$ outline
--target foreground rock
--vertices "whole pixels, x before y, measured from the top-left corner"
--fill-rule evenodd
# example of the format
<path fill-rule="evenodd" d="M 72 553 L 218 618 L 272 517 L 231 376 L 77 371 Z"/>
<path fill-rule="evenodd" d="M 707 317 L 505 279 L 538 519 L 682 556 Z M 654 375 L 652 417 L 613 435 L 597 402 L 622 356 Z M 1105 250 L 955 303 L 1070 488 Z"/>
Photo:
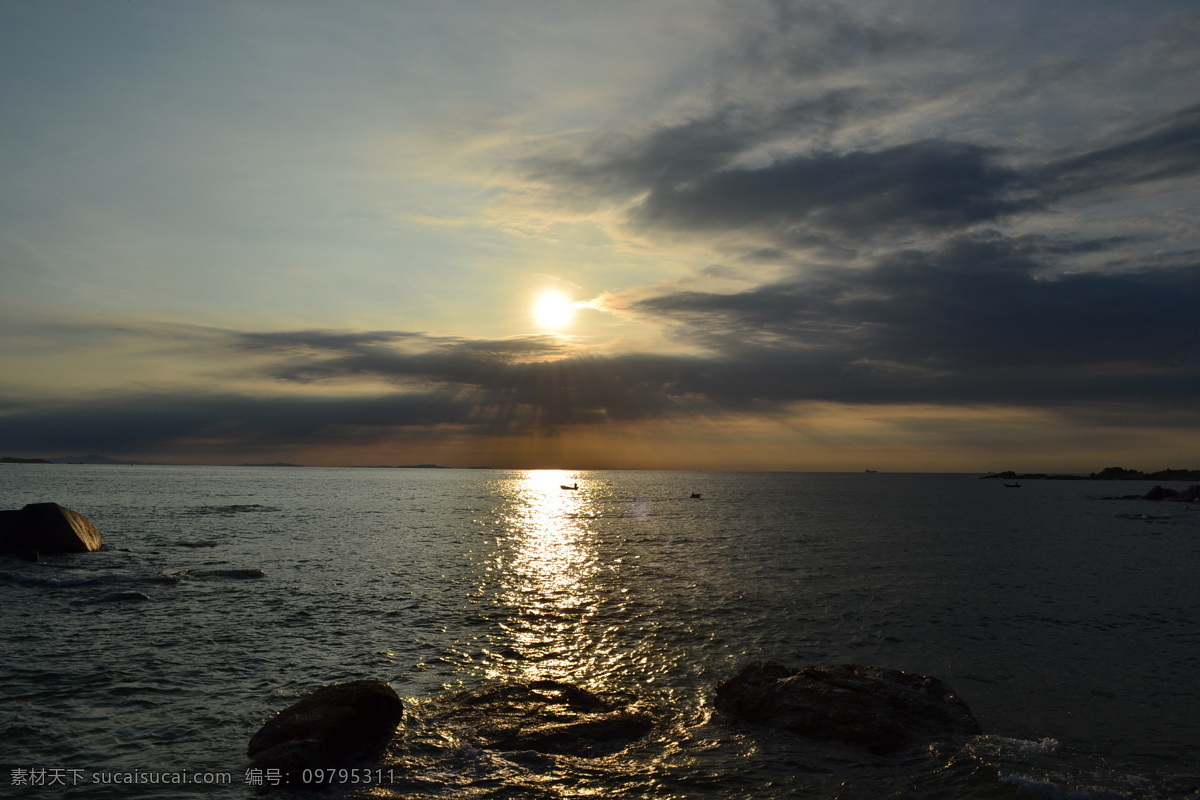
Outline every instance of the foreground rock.
<path fill-rule="evenodd" d="M 388 684 L 365 680 L 321 687 L 282 711 L 262 727 L 250 740 L 248 752 L 253 768 L 280 770 L 283 784 L 299 785 L 305 769 L 340 767 L 355 757 L 369 755 L 386 747 L 403 715 L 403 704 Z"/>
<path fill-rule="evenodd" d="M 1166 488 L 1157 485 L 1137 499 L 1150 500 L 1172 500 L 1182 502 L 1194 502 L 1200 499 L 1200 485 L 1193 485 L 1182 491 L 1178 491 L 1170 488 Z"/>
<path fill-rule="evenodd" d="M 84 515 L 50 502 L 25 505 L 22 509 L 0 511 L 0 553 L 25 555 L 79 553 L 94 551 L 102 547 L 103 541 L 99 531 Z"/>
<path fill-rule="evenodd" d="M 871 666 L 810 666 L 795 671 L 775 662 L 754 662 L 716 687 L 716 708 L 750 722 L 785 730 L 818 741 L 855 745 L 881 755 L 937 741 L 966 739 L 982 731 L 966 705 L 945 683 L 936 678 Z"/>
<path fill-rule="evenodd" d="M 596 693 L 565 682 L 546 679 L 529 682 L 491 685 L 458 693 L 446 698 L 445 709 L 436 714 L 433 721 L 438 728 L 453 730 L 479 748 L 506 752 L 523 751 L 588 758 L 605 756 L 618 752 L 649 733 L 656 724 L 656 716 L 624 694 Z"/>

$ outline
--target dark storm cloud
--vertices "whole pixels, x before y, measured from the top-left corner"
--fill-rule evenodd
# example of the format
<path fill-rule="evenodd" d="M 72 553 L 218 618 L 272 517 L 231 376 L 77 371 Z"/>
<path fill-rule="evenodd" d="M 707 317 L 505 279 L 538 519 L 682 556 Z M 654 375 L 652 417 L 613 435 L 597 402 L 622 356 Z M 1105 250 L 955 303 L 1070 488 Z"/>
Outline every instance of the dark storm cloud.
<path fill-rule="evenodd" d="M 901 228 L 959 229 L 1028 209 L 1032 202 L 1022 196 L 1030 190 L 1028 179 L 1017 171 L 996 163 L 993 151 L 973 145 L 925 141 L 869 152 L 823 153 L 793 157 L 759 168 L 730 168 L 681 185 L 655 187 L 633 216 L 643 226 L 697 229 L 725 228 L 812 229 L 846 233 Z"/>
<path fill-rule="evenodd" d="M 331 384 L 366 377 L 393 382 L 407 396 L 427 396 L 435 403 L 447 397 L 463 401 L 456 416 L 440 421 L 467 424 L 489 433 L 520 432 L 559 425 L 664 416 L 678 409 L 683 400 L 671 388 L 687 360 L 668 356 L 630 355 L 614 359 L 583 356 L 563 357 L 564 346 L 554 337 L 528 337 L 509 340 L 444 340 L 418 351 L 383 348 L 348 340 L 307 357 L 283 352 L 284 360 L 265 368 L 268 376 L 293 383 L 325 382 Z"/>
<path fill-rule="evenodd" d="M 541 155 L 525 159 L 520 165 L 532 179 L 553 185 L 569 195 L 585 196 L 594 200 L 619 200 L 643 192 L 648 187 L 673 187 L 728 168 L 743 153 L 782 137 L 805 137 L 816 142 L 823 141 L 840 126 L 895 104 L 895 99 L 861 88 L 841 88 L 776 106 L 761 106 L 731 102 L 720 104 L 708 112 L 677 122 L 658 125 L 642 131 L 604 136 L 580 156 L 569 158 Z"/>
<path fill-rule="evenodd" d="M 909 57 L 928 58 L 937 44 L 930 35 L 882 18 L 866 20 L 837 4 L 775 0 L 755 8 L 730 7 L 729 26 L 733 44 L 712 60 L 714 102 L 711 108 L 686 118 L 604 135 L 577 157 L 540 155 L 523 160 L 522 166 L 532 179 L 551 184 L 566 195 L 608 202 L 638 195 L 651 186 L 663 191 L 730 168 L 738 158 L 759 147 L 802 140 L 815 147 L 824 144 L 840 128 L 895 109 L 910 101 L 902 85 L 861 85 L 839 81 L 836 87 L 790 97 L 787 88 L 828 72 L 868 63 L 878 65 Z"/>
<path fill-rule="evenodd" d="M 1080 273 L 1052 276 L 1046 271 L 1056 255 L 1078 249 L 1099 250 L 1121 244 L 1121 239 L 1069 243 L 1038 237 L 1007 238 L 993 234 L 951 239 L 934 251 L 907 250 L 883 257 L 873 267 L 852 271 L 831 270 L 738 293 L 673 292 L 642 300 L 634 307 L 650 315 L 674 319 L 681 339 L 700 340 L 745 366 L 738 385 L 770 387 L 761 396 L 865 402 L 1010 403 L 1033 406 L 1086 401 L 1143 401 L 1168 405 L 1188 403 L 1200 387 L 1200 365 L 1187 355 L 1200 347 L 1200 265 L 1112 274 Z M 760 370 L 770 378 L 752 378 Z"/>
<path fill-rule="evenodd" d="M 563 425 L 658 418 L 712 407 L 707 398 L 687 396 L 681 387 L 694 385 L 697 368 L 682 358 L 636 355 L 612 359 L 578 357 L 544 360 L 561 347 L 544 338 L 490 341 L 425 338 L 407 334 L 375 333 L 361 336 L 311 331 L 223 332 L 226 354 L 239 371 L 258 369 L 284 391 L 271 396 L 206 393 L 202 391 L 101 397 L 55 404 L 0 401 L 0 441 L 12 451 L 96 451 L 110 453 L 232 449 L 357 444 L 441 436 L 449 426 L 463 434 L 514 435 L 551 432 Z M 365 377 L 392 382 L 397 388 L 364 396 L 360 387 L 353 396 L 295 395 L 288 388 L 320 381 L 331 386 Z M 212 347 L 214 332 L 196 331 L 198 346 Z M 239 353 L 253 354 L 252 362 L 236 362 Z"/>
<path fill-rule="evenodd" d="M 924 101 L 899 89 L 876 85 L 841 88 L 777 103 L 720 103 L 708 112 L 641 131 L 607 135 L 576 156 L 532 156 L 521 163 L 527 175 L 572 201 L 625 206 L 628 223 L 644 235 L 675 231 L 723 233 L 737 230 L 759 238 L 762 247 L 808 246 L 828 241 L 881 240 L 898 233 L 954 234 L 981 225 L 993 225 L 1049 210 L 1064 200 L 1110 197 L 1147 182 L 1193 176 L 1200 170 L 1200 106 L 1186 107 L 1154 121 L 1137 122 L 1093 142 L 1082 142 L 1069 153 L 1032 155 L 961 139 L 930 138 L 844 150 L 830 146 L 833 133 Z"/>
<path fill-rule="evenodd" d="M 1125 132 L 1117 141 L 1092 148 L 1082 153 L 1048 164 L 1044 169 L 1047 183 L 1058 196 L 1110 191 L 1145 182 L 1193 176 L 1200 172 L 1200 105 L 1178 111 L 1163 120 Z"/>
<path fill-rule="evenodd" d="M 8 414 L 0 419 L 0 441 L 13 451 L 68 452 L 146 452 L 187 443 L 219 448 L 222 442 L 233 442 L 233 449 L 298 444 L 346 443 L 362 436 L 370 441 L 379 435 L 370 431 L 393 428 L 428 428 L 459 421 L 470 414 L 463 402 L 445 394 L 407 395 L 359 398 L 251 397 L 232 394 L 173 393 L 158 395 L 127 395 L 89 400 L 80 404 L 23 407 L 12 403 Z"/>
<path fill-rule="evenodd" d="M 1185 108 L 1156 123 L 1136 127 L 1070 156 L 1017 166 L 1001 149 L 965 142 L 929 139 L 885 147 L 838 152 L 818 149 L 753 166 L 739 165 L 737 158 L 787 132 L 804 137 L 862 112 L 855 105 L 863 96 L 845 90 L 762 117 L 725 111 L 654 131 L 611 154 L 529 164 L 537 178 L 567 186 L 586 185 L 586 191 L 626 199 L 640 198 L 629 210 L 629 222 L 641 230 L 742 231 L 760 236 L 764 248 L 819 241 L 822 236 L 876 240 L 892 233 L 952 233 L 1044 210 L 1064 199 L 1123 190 L 1149 181 L 1186 177 L 1200 172 L 1200 107 Z"/>

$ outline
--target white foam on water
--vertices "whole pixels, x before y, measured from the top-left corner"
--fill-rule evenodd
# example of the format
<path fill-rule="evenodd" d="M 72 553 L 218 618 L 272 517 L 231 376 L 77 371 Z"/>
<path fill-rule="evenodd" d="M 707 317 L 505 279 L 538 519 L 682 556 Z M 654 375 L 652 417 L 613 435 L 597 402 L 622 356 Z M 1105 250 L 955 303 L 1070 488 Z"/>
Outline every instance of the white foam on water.
<path fill-rule="evenodd" d="M 1048 800 L 1128 800 L 1128 795 L 1099 787 L 1067 787 L 1049 780 L 1013 775 L 1001 775 L 1001 781 L 1018 787 L 1022 794 L 1037 798 L 1044 798 Z"/>
<path fill-rule="evenodd" d="M 965 748 L 968 754 L 978 759 L 990 761 L 1000 761 L 1020 759 L 1055 753 L 1060 748 L 1060 742 L 1054 738 L 1048 737 L 1036 740 L 1032 740 L 992 735 L 982 735 L 974 738 Z"/>

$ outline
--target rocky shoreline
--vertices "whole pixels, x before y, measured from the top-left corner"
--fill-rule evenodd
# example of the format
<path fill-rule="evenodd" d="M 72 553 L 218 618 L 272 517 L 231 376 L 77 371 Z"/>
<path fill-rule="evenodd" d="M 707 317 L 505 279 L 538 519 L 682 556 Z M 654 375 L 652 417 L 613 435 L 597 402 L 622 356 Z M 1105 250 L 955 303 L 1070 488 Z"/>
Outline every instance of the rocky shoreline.
<path fill-rule="evenodd" d="M 743 729 L 781 730 L 813 742 L 843 746 L 872 758 L 915 753 L 939 742 L 961 745 L 982 732 L 967 706 L 942 680 L 923 675 L 862 665 L 810 666 L 794 670 L 773 662 L 752 662 L 714 688 L 713 705 L 722 724 Z M 554 759 L 580 760 L 580 764 L 616 756 L 668 724 L 672 714 L 628 693 L 594 690 L 551 678 L 529 681 L 494 682 L 447 694 L 433 702 L 415 701 L 426 708 L 419 724 L 436 729 L 438 738 L 518 764 L 552 763 Z M 250 775 L 259 794 L 281 789 L 316 789 L 343 773 L 384 770 L 417 787 L 430 779 L 406 761 L 409 751 L 422 749 L 421 739 L 410 735 L 408 710 L 389 684 L 370 679 L 319 687 L 269 719 L 251 739 L 247 749 Z"/>
<path fill-rule="evenodd" d="M 1042 473 L 1019 473 L 1008 471 L 980 476 L 980 479 L 1001 479 L 1007 481 L 1032 480 L 1150 481 L 1200 481 L 1200 470 L 1180 469 L 1167 469 L 1149 473 L 1118 467 L 1108 467 L 1097 473 L 1092 473 L 1087 476 L 1077 475 L 1054 475 Z M 1200 484 L 1195 484 L 1183 490 L 1178 490 L 1157 485 L 1145 493 L 1105 496 L 1104 500 L 1142 500 L 1157 501 L 1166 500 L 1178 502 L 1200 502 Z"/>
<path fill-rule="evenodd" d="M 1138 480 L 1171 481 L 1200 481 L 1200 470 L 1190 469 L 1166 469 L 1149 473 L 1118 467 L 1110 467 L 1088 475 L 1033 473 L 1018 473 L 1014 471 L 984 474 L 980 479 L 1026 480 Z"/>

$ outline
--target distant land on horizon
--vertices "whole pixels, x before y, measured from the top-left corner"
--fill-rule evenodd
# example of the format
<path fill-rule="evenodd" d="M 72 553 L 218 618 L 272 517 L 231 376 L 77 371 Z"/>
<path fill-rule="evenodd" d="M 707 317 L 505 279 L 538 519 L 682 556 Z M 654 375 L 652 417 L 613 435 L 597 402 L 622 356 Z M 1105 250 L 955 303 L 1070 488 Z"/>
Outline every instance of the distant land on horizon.
<path fill-rule="evenodd" d="M 87 465 L 143 465 L 154 466 L 177 465 L 189 465 L 178 462 L 170 464 L 162 462 L 149 462 L 133 460 L 120 460 L 96 454 L 79 456 L 66 456 L 50 458 L 25 458 L 6 456 L 0 458 L 0 463 L 19 464 L 64 464 Z M 402 465 L 388 465 L 358 466 L 354 468 L 397 469 L 444 469 L 448 468 L 435 464 L 406 464 Z M 226 466 L 252 467 L 282 467 L 305 468 L 306 465 L 284 462 L 272 462 L 268 463 L 244 463 Z"/>
<path fill-rule="evenodd" d="M 1167 481 L 1200 481 L 1200 469 L 1165 469 L 1147 473 L 1142 471 L 1117 467 L 1109 467 L 1086 475 L 1079 473 L 1020 473 L 1011 470 L 980 475 L 979 479 L 1029 480 L 1144 480 Z M 6 456 L 0 458 L 0 464 L 57 464 L 147 466 L 190 466 L 184 463 L 147 462 L 134 460 L 126 461 L 96 454 L 80 456 L 66 456 L 51 458 L 26 458 Z M 452 469 L 442 465 L 427 463 L 423 464 L 378 465 L 354 465 L 344 468 L 365 469 Z M 246 463 L 219 466 L 307 468 L 306 465 L 284 462 Z M 468 469 L 497 469 L 494 467 L 472 467 Z M 878 471 L 869 469 L 865 473 L 873 474 Z"/>
<path fill-rule="evenodd" d="M 1169 481 L 1200 481 L 1200 470 L 1190 469 L 1166 469 L 1149 473 L 1117 467 L 1109 467 L 1087 475 L 1032 473 L 1019 473 L 1008 471 L 983 475 L 980 479 L 998 479 L 1013 480 L 1017 479 L 1034 480 L 1040 479 L 1053 480 L 1146 480 Z"/>
<path fill-rule="evenodd" d="M 112 465 L 154 465 L 154 462 L 130 461 L 124 461 L 99 455 L 93 454 L 82 456 L 67 456 L 52 458 L 18 458 L 6 456 L 0 459 L 0 463 L 27 463 L 60 464 Z"/>

